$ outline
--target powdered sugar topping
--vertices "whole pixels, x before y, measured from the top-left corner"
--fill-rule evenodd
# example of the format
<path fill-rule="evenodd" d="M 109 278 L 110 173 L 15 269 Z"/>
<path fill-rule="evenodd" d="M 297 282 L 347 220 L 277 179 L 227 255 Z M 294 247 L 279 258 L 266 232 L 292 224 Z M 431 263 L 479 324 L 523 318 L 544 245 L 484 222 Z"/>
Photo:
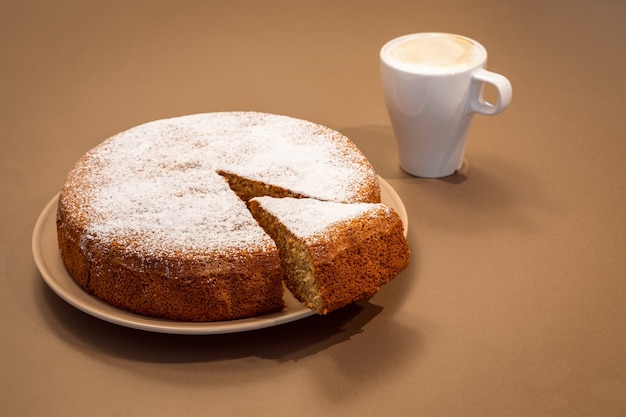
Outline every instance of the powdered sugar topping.
<path fill-rule="evenodd" d="M 258 197 L 253 200 L 258 201 L 263 208 L 277 218 L 295 235 L 305 239 L 309 237 L 324 235 L 336 225 L 359 217 L 369 212 L 375 213 L 379 210 L 391 210 L 382 204 L 362 203 L 349 204 L 323 201 L 312 199 Z"/>
<path fill-rule="evenodd" d="M 192 115 L 152 122 L 136 127 L 112 137 L 86 154 L 69 175 L 61 197 L 64 204 L 76 205 L 72 210 L 88 220 L 87 235 L 103 239 L 114 239 L 127 245 L 127 250 L 139 253 L 165 252 L 198 254 L 214 251 L 253 247 L 264 248 L 274 244 L 256 223 L 243 202 L 231 191 L 227 183 L 217 172 L 226 171 L 323 200 L 351 201 L 361 188 L 361 181 L 374 175 L 369 164 L 348 139 L 336 132 L 313 123 L 287 117 L 260 113 L 229 112 Z"/>

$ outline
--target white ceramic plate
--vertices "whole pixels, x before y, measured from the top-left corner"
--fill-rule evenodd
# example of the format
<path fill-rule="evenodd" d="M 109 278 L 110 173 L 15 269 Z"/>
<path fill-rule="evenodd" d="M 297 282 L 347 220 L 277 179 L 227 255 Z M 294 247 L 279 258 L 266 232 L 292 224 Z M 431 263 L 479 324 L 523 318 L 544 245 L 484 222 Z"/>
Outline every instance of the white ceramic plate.
<path fill-rule="evenodd" d="M 306 308 L 287 290 L 284 296 L 286 308 L 282 311 L 256 317 L 236 320 L 215 322 L 184 322 L 148 317 L 117 308 L 90 295 L 77 285 L 65 268 L 58 250 L 56 227 L 57 194 L 46 206 L 37 220 L 32 237 L 32 249 L 35 262 L 42 275 L 44 280 L 55 293 L 71 305 L 93 316 L 115 324 L 148 331 L 175 334 L 211 334 L 239 332 L 275 326 L 313 315 L 315 312 Z M 383 202 L 396 210 L 403 221 L 405 236 L 408 229 L 408 217 L 402 201 L 391 185 L 379 177 Z"/>

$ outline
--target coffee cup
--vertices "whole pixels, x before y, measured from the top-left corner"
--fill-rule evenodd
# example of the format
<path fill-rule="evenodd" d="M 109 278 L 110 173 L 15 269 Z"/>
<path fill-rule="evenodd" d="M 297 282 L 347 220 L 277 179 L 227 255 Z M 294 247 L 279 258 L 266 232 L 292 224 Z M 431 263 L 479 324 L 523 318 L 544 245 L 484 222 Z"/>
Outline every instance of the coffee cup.
<path fill-rule="evenodd" d="M 461 168 L 469 129 L 474 114 L 496 115 L 506 109 L 511 100 L 512 88 L 508 79 L 502 75 L 486 70 L 487 51 L 481 44 L 467 37 L 445 33 L 416 33 L 399 37 L 388 42 L 380 49 L 380 67 L 383 90 L 389 116 L 397 141 L 401 168 L 415 177 L 437 178 L 452 175 Z M 492 85 L 497 93 L 497 101 L 494 105 L 486 101 L 483 96 L 484 84 Z"/>

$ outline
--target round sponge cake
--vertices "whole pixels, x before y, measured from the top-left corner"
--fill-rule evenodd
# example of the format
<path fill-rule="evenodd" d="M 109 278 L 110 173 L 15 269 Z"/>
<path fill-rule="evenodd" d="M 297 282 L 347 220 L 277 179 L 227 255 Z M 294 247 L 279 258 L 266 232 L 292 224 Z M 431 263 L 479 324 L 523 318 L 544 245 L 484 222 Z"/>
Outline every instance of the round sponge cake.
<path fill-rule="evenodd" d="M 142 314 L 175 320 L 212 321 L 243 318 L 280 310 L 284 307 L 282 276 L 278 251 L 274 242 L 257 223 L 248 210 L 246 201 L 256 196 L 303 197 L 347 203 L 380 202 L 380 188 L 372 166 L 353 143 L 339 132 L 308 121 L 283 116 L 252 112 L 224 112 L 190 115 L 146 123 L 111 137 L 85 154 L 70 172 L 60 194 L 57 216 L 57 229 L 60 252 L 68 272 L 87 292 L 118 307 Z"/>

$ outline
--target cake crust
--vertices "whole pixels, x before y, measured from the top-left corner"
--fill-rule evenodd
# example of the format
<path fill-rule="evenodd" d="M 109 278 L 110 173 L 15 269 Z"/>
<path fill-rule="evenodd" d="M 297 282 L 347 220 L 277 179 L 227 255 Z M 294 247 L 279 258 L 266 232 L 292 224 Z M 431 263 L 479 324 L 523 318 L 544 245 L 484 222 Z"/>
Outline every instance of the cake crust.
<path fill-rule="evenodd" d="M 311 244 L 309 248 L 319 282 L 321 296 L 324 301 L 324 307 L 317 312 L 324 314 L 361 299 L 370 297 L 376 294 L 382 286 L 390 281 L 409 265 L 409 252 L 408 245 L 403 235 L 403 225 L 397 213 L 384 211 L 375 215 L 385 215 L 384 220 L 373 220 L 369 217 L 338 225 L 335 232 L 340 238 L 332 239 L 330 244 L 317 242 Z M 328 256 L 334 252 L 337 256 Z M 338 280 L 337 277 L 346 277 Z"/>

